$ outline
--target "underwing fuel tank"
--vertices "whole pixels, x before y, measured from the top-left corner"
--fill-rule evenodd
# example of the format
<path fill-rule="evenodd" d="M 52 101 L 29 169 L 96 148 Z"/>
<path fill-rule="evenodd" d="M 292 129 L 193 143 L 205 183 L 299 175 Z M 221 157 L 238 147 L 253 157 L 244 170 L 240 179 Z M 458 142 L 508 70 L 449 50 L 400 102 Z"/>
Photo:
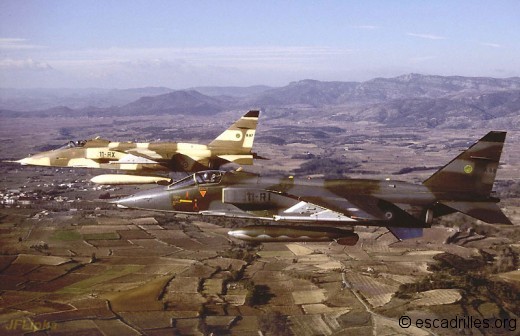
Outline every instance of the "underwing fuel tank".
<path fill-rule="evenodd" d="M 354 246 L 360 237 L 352 231 L 339 229 L 332 227 L 304 226 L 270 225 L 254 225 L 228 231 L 228 235 L 234 238 L 250 242 L 325 242 L 334 241 L 341 245 Z"/>
<path fill-rule="evenodd" d="M 93 177 L 90 181 L 97 184 L 108 185 L 123 185 L 146 184 L 154 184 L 165 185 L 171 183 L 171 179 L 167 177 L 159 176 L 133 175 L 125 174 L 104 174 Z"/>

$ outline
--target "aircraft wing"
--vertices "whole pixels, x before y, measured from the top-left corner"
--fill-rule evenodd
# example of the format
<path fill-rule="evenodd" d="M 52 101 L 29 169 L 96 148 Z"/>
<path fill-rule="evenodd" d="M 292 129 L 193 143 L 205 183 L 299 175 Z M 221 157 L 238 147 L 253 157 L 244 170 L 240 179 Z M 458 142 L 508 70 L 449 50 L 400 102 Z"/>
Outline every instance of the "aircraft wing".
<path fill-rule="evenodd" d="M 191 171 L 194 165 L 198 163 L 204 166 L 208 166 L 208 157 L 203 157 L 178 153 L 175 154 L 169 159 L 154 151 L 146 148 L 133 148 L 125 151 L 126 154 L 117 161 L 111 163 L 124 164 L 156 164 L 163 165 L 168 163 L 177 162 L 179 166 L 180 171 Z M 200 171 L 205 167 L 201 167 Z"/>
<path fill-rule="evenodd" d="M 328 209 L 328 211 L 333 211 L 330 209 L 335 209 L 357 225 L 363 225 L 363 221 L 367 224 L 385 227 L 399 240 L 422 237 L 423 233 L 423 229 L 426 225 L 423 221 L 412 215 L 406 210 L 404 205 L 394 204 L 374 197 L 366 196 L 353 196 L 348 199 L 327 197 L 323 198 L 313 198 L 314 202 Z M 318 221 L 325 219 L 317 218 Z M 344 221 L 342 219 L 337 220 Z"/>
<path fill-rule="evenodd" d="M 125 154 L 126 153 L 133 156 L 132 157 L 128 156 L 130 158 L 137 158 L 144 159 L 152 161 L 151 163 L 157 163 L 158 160 L 163 160 L 163 156 L 154 151 L 147 148 L 133 148 L 131 149 L 125 150 Z"/>
<path fill-rule="evenodd" d="M 227 162 L 232 162 L 241 165 L 252 165 L 253 163 L 253 155 L 249 154 L 230 154 L 226 155 L 220 155 L 217 157 Z"/>
<path fill-rule="evenodd" d="M 376 197 L 365 195 L 352 195 L 347 198 L 325 195 L 327 196 L 308 196 L 298 197 L 300 199 L 320 207 L 325 210 L 337 213 L 352 221 L 357 221 L 360 225 L 363 222 L 380 223 L 377 225 L 388 227 L 405 227 L 409 228 L 420 227 L 426 227 L 425 223 L 421 220 L 414 216 L 401 205 L 385 201 Z"/>
<path fill-rule="evenodd" d="M 350 221 L 354 222 L 356 220 L 339 212 L 308 202 L 304 201 L 300 201 L 294 205 L 284 210 L 277 215 L 273 216 L 275 220 L 292 221 L 313 221 L 311 222 L 324 221 L 329 222 L 342 221 L 340 222 Z"/>
<path fill-rule="evenodd" d="M 152 150 L 145 148 L 133 148 L 125 151 L 130 162 L 113 162 L 116 163 L 128 163 L 151 164 L 157 164 L 165 166 L 174 171 L 184 171 L 188 172 L 193 171 L 198 171 L 208 169 L 210 157 L 207 156 L 176 152 L 170 159 Z"/>
<path fill-rule="evenodd" d="M 124 155 L 117 161 L 113 161 L 110 163 L 117 164 L 158 164 L 158 162 L 149 158 L 145 156 L 142 156 L 137 153 L 135 153 L 139 155 L 135 155 L 131 153 L 128 153 Z"/>
<path fill-rule="evenodd" d="M 376 220 L 380 219 L 380 216 L 374 216 L 373 213 L 375 212 L 372 200 L 370 199 L 358 199 L 353 202 L 352 200 L 338 197 L 321 197 L 311 196 L 309 197 L 302 197 L 300 198 L 317 205 L 342 214 L 356 220 Z"/>

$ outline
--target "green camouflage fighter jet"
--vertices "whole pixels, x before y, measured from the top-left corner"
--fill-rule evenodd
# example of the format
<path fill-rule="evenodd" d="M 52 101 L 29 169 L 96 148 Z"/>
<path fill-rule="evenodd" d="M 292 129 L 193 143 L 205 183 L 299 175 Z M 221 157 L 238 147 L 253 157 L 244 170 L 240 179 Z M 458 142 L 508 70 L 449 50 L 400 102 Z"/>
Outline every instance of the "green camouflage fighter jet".
<path fill-rule="evenodd" d="M 500 199 L 490 196 L 493 186 L 506 134 L 505 132 L 490 132 L 480 140 L 419 185 L 398 181 L 358 179 L 337 179 L 331 180 L 280 178 L 263 178 L 258 175 L 239 171 L 229 172 L 214 170 L 198 172 L 166 187 L 153 188 L 116 201 L 119 207 L 157 210 L 182 213 L 262 219 L 272 221 L 267 225 L 259 225 L 231 230 L 228 235 L 247 241 L 334 241 L 346 245 L 355 245 L 359 237 L 353 230 L 354 225 L 387 227 L 398 239 L 416 238 L 422 236 L 423 229 L 430 227 L 434 218 L 458 211 L 485 222 L 495 224 L 512 224 L 497 205 Z M 286 223 L 281 225 L 272 222 Z"/>
<path fill-rule="evenodd" d="M 259 114 L 258 110 L 251 110 L 243 116 L 214 140 L 207 145 L 186 143 L 164 142 L 150 143 L 114 142 L 98 138 L 84 141 L 71 141 L 67 144 L 57 149 L 36 154 L 17 161 L 23 165 L 31 165 L 61 167 L 74 167 L 111 169 L 127 171 L 131 174 L 105 174 L 94 177 L 91 181 L 101 184 L 139 184 L 150 183 L 167 184 L 171 183 L 171 178 L 152 174 L 161 171 L 169 172 L 176 171 L 193 172 L 202 170 L 218 168 L 222 165 L 231 162 L 241 165 L 252 165 L 254 158 L 260 158 L 252 150 Z"/>

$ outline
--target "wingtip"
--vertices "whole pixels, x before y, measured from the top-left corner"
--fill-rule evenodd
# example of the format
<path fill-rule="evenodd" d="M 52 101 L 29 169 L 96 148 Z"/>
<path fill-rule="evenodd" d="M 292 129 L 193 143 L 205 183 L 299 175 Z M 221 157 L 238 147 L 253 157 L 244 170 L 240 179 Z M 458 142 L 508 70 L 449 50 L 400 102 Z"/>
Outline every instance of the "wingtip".
<path fill-rule="evenodd" d="M 255 152 L 250 153 L 253 155 L 253 159 L 262 160 L 270 160 L 270 159 L 259 155 Z"/>
<path fill-rule="evenodd" d="M 251 110 L 247 112 L 244 116 L 245 117 L 254 117 L 258 118 L 260 113 L 260 111 L 258 110 Z"/>

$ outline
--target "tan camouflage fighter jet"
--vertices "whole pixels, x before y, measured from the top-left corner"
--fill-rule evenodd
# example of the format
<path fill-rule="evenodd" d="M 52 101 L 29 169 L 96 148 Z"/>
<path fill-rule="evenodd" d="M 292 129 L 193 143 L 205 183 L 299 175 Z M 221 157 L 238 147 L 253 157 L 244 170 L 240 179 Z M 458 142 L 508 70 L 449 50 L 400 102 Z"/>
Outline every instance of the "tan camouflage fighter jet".
<path fill-rule="evenodd" d="M 129 174 L 105 174 L 94 177 L 90 181 L 100 184 L 146 184 L 150 183 L 167 184 L 171 182 L 170 177 L 153 174 L 159 172 L 193 172 L 210 169 L 214 169 L 231 162 L 241 165 L 252 165 L 254 158 L 262 158 L 252 152 L 252 148 L 259 115 L 259 110 L 250 110 L 214 140 L 207 145 L 187 143 L 165 142 L 150 143 L 114 142 L 99 138 L 81 141 L 72 141 L 57 149 L 36 154 L 17 161 L 23 165 L 30 165 L 60 167 L 73 167 L 125 170 Z"/>

